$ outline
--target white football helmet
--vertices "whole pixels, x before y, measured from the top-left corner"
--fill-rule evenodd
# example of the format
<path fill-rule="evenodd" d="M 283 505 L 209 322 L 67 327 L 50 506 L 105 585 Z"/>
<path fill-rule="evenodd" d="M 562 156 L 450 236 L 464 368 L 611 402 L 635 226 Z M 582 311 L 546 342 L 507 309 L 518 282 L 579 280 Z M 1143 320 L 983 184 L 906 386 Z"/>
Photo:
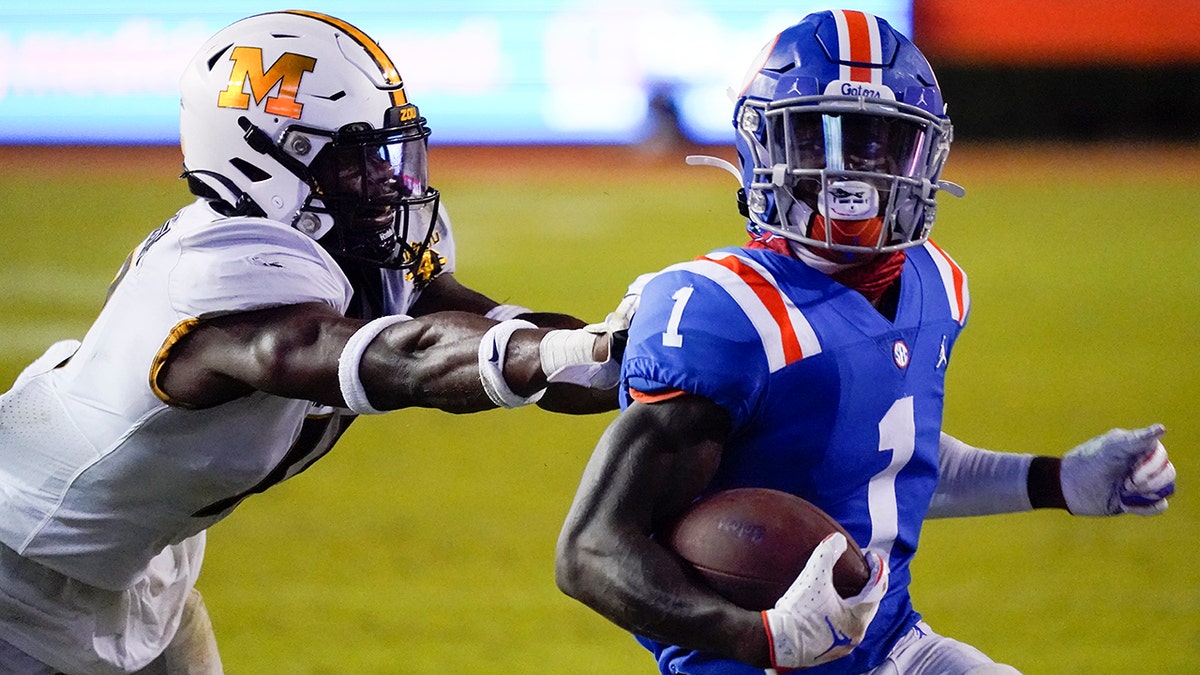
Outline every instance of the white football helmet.
<path fill-rule="evenodd" d="M 387 54 L 358 28 L 333 17 L 308 11 L 283 11 L 255 15 L 232 24 L 209 39 L 190 62 L 181 79 L 181 137 L 185 173 L 190 189 L 226 215 L 262 216 L 291 225 L 324 245 L 336 257 L 383 267 L 410 268 L 421 264 L 437 217 L 439 193 L 428 185 L 427 140 L 430 132 L 415 106 L 408 102 L 401 77 Z"/>

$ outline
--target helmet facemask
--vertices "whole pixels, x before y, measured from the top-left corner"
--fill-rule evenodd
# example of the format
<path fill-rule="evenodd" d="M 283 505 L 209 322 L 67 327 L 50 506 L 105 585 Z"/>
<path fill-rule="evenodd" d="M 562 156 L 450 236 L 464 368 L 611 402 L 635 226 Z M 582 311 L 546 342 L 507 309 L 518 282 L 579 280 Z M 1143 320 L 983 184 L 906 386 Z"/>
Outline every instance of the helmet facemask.
<path fill-rule="evenodd" d="M 297 215 L 297 227 L 303 230 L 305 219 L 332 218 L 333 226 L 320 240 L 336 258 L 385 268 L 411 269 L 422 265 L 437 219 L 440 193 L 428 185 L 427 152 L 428 128 L 421 117 L 401 125 L 393 122 L 403 114 L 416 114 L 413 106 L 401 106 L 388 111 L 388 122 L 382 130 L 375 130 L 363 123 L 348 125 L 334 133 L 308 166 L 312 191 Z"/>
<path fill-rule="evenodd" d="M 762 155 L 754 170 L 749 192 L 765 191 L 774 197 L 774 219 L 749 209 L 753 224 L 802 245 L 823 258 L 840 263 L 856 262 L 925 242 L 934 221 L 938 175 L 949 148 L 950 122 L 916 107 L 892 101 L 870 102 L 858 97 L 806 96 L 764 104 L 747 101 L 743 117 L 756 116 L 765 127 L 762 131 Z"/>

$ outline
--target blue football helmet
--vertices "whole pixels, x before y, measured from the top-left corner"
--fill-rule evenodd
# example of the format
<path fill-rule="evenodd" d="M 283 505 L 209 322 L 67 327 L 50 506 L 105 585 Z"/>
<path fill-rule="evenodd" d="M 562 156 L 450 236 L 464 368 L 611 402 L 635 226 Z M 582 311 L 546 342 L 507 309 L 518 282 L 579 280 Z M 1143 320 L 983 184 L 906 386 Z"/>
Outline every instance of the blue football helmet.
<path fill-rule="evenodd" d="M 736 101 L 733 118 L 748 225 L 752 233 L 778 235 L 834 262 L 852 262 L 921 244 L 928 238 L 935 216 L 938 189 L 962 196 L 962 188 L 939 179 L 952 140 L 952 129 L 932 68 L 914 44 L 882 19 L 858 11 L 836 10 L 813 13 L 778 35 L 759 54 Z"/>

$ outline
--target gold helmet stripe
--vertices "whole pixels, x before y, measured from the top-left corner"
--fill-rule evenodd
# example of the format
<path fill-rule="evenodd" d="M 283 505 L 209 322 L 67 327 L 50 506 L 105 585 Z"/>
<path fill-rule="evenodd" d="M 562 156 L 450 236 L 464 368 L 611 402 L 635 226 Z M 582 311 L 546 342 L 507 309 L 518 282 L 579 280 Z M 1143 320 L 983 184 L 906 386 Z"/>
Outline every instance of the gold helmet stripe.
<path fill-rule="evenodd" d="M 393 105 L 401 105 L 407 103 L 407 98 L 403 86 L 403 82 L 398 70 L 389 57 L 376 42 L 355 26 L 334 17 L 315 12 L 300 10 L 284 10 L 283 13 L 305 16 L 331 25 L 343 31 L 361 45 L 373 59 L 379 67 L 386 83 L 397 87 L 391 91 Z"/>

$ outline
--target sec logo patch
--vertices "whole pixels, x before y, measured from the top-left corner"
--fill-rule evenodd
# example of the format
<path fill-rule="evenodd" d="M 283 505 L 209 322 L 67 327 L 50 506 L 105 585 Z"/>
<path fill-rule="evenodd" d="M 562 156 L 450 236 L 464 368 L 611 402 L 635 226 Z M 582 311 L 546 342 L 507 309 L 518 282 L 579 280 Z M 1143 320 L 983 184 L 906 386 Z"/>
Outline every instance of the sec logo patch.
<path fill-rule="evenodd" d="M 910 357 L 910 353 L 906 343 L 902 340 L 896 340 L 893 344 L 892 349 L 892 353 L 894 361 L 898 368 L 905 369 L 909 363 Z"/>

